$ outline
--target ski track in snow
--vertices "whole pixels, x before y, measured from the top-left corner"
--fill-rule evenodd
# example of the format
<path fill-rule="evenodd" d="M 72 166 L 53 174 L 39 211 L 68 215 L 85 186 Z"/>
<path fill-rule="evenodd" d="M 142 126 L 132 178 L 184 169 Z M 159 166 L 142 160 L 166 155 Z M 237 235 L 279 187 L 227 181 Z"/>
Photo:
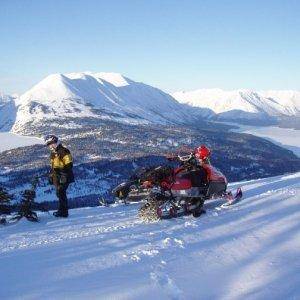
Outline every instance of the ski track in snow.
<path fill-rule="evenodd" d="M 0 227 L 0 260 L 1 266 L 0 281 L 0 299 L 188 299 L 300 299 L 300 213 L 299 209 L 300 181 L 300 173 L 288 175 L 232 184 L 231 189 L 243 185 L 244 197 L 241 202 L 220 210 L 215 210 L 223 202 L 218 200 L 206 202 L 207 214 L 196 219 L 191 216 L 145 224 L 136 217 L 139 204 L 77 209 L 71 210 L 69 219 L 57 219 L 46 213 L 40 213 L 40 222 L 36 224 L 23 220 L 17 223 Z"/>

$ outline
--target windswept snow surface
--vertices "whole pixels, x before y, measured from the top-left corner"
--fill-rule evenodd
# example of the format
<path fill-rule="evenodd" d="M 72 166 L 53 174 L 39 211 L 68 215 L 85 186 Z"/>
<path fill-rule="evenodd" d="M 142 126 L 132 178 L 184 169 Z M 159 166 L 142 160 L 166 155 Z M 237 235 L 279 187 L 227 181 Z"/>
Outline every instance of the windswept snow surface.
<path fill-rule="evenodd" d="M 41 222 L 36 224 L 23 220 L 13 225 L 3 226 L 0 230 L 0 261 L 1 265 L 0 280 L 0 299 L 300 299 L 300 291 L 300 173 L 295 174 L 234 184 L 230 187 L 243 186 L 244 196 L 242 201 L 226 209 L 217 210 L 220 204 L 217 200 L 206 203 L 207 214 L 196 219 L 190 216 L 148 224 L 144 224 L 136 217 L 138 205 L 90 208 L 71 210 L 69 219 L 57 219 L 45 213 L 40 214 Z"/>

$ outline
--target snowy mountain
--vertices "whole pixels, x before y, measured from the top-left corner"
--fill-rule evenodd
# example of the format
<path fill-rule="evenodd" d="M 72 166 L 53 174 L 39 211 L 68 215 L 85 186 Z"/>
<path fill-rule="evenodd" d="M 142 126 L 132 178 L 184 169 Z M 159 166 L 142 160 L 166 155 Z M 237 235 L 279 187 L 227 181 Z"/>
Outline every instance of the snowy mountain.
<path fill-rule="evenodd" d="M 0 93 L 0 132 L 3 131 L 9 131 L 13 125 L 16 117 L 16 112 L 15 101 L 14 97 Z"/>
<path fill-rule="evenodd" d="M 8 96 L 0 96 L 0 130 L 8 130 L 12 127 L 13 131 L 22 134 L 36 132 L 41 123 L 50 122 L 60 127 L 63 119 L 64 126 L 70 126 L 69 122 L 76 126 L 80 125 L 80 119 L 89 118 L 114 121 L 133 124 L 190 124 L 195 125 L 204 120 L 217 121 L 223 120 L 228 121 L 265 124 L 275 124 L 279 118 L 289 116 L 296 116 L 295 123 L 300 115 L 300 92 L 294 91 L 275 91 L 255 92 L 246 90 L 226 91 L 219 89 L 205 89 L 188 92 L 178 92 L 170 95 L 158 89 L 140 82 L 136 82 L 118 73 L 107 73 L 77 72 L 79 73 L 55 74 L 50 75 L 15 100 Z"/>
<path fill-rule="evenodd" d="M 244 193 L 242 201 L 226 209 L 217 209 L 222 202 L 215 200 L 204 203 L 207 213 L 199 218 L 186 217 L 145 224 L 136 217 L 139 204 L 88 208 L 70 210 L 70 217 L 66 219 L 55 219 L 51 214 L 39 213 L 40 222 L 34 224 L 25 220 L 0 228 L 0 259 L 1 269 L 0 276 L 1 284 L 0 299 L 170 299 L 300 299 L 299 275 L 300 255 L 300 214 L 299 205 L 300 183 L 300 173 L 288 175 L 231 184 L 231 188 L 242 186 Z"/>
<path fill-rule="evenodd" d="M 219 89 L 202 89 L 188 92 L 177 92 L 171 95 L 181 103 L 187 104 L 193 107 L 208 108 L 215 112 L 218 115 L 213 117 L 214 119 L 235 121 L 240 120 L 253 120 L 274 122 L 277 118 L 289 116 L 300 116 L 300 92 L 296 91 L 270 91 L 258 92 L 247 90 L 240 90 L 226 91 Z"/>
<path fill-rule="evenodd" d="M 117 73 L 101 73 L 81 72 L 83 73 L 54 74 L 47 77 L 21 96 L 17 101 L 18 110 L 14 127 L 14 131 L 20 131 L 25 124 L 38 123 L 42 120 L 48 120 L 72 118 L 97 118 L 109 120 L 125 121 L 130 123 L 145 124 L 149 122 L 163 124 L 174 123 L 178 124 L 186 123 L 187 119 L 191 122 L 190 108 L 180 104 L 169 95 L 158 89 L 140 82 L 136 82 Z M 194 118 L 202 116 L 201 112 L 207 115 L 207 109 L 194 111 Z"/>
<path fill-rule="evenodd" d="M 275 106 L 275 102 L 280 104 L 280 107 L 278 104 L 277 109 L 278 113 L 282 113 L 281 114 L 290 116 L 295 115 L 299 115 L 300 113 L 300 91 L 286 90 L 281 91 L 279 90 L 272 90 L 268 91 L 264 91 L 260 92 L 261 95 L 266 98 L 272 101 L 273 100 Z"/>

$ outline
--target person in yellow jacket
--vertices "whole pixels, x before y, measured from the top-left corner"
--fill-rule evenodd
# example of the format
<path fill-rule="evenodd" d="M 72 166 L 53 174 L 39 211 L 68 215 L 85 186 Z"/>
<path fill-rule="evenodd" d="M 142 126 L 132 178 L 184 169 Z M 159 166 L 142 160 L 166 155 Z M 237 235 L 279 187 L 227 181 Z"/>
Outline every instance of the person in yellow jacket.
<path fill-rule="evenodd" d="M 59 217 L 68 217 L 68 201 L 66 193 L 70 183 L 74 182 L 73 165 L 73 161 L 72 156 L 69 150 L 60 143 L 58 139 L 55 135 L 48 135 L 45 139 L 45 143 L 49 148 L 51 153 L 50 156 L 50 161 L 51 169 L 49 179 L 49 183 L 54 185 L 56 190 L 56 194 L 58 198 L 59 202 L 59 207 L 57 211 L 53 213 L 54 216 Z"/>

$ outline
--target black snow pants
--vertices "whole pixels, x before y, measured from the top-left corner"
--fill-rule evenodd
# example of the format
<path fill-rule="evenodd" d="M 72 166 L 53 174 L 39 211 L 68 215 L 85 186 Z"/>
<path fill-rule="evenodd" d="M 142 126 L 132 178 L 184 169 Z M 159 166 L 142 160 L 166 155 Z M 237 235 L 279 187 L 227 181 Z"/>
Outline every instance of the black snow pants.
<path fill-rule="evenodd" d="M 58 211 L 63 214 L 67 214 L 68 212 L 68 201 L 66 193 L 69 185 L 70 184 L 66 183 L 64 184 L 60 184 L 57 186 L 56 187 L 56 194 L 58 198 L 59 202 L 59 206 Z"/>

